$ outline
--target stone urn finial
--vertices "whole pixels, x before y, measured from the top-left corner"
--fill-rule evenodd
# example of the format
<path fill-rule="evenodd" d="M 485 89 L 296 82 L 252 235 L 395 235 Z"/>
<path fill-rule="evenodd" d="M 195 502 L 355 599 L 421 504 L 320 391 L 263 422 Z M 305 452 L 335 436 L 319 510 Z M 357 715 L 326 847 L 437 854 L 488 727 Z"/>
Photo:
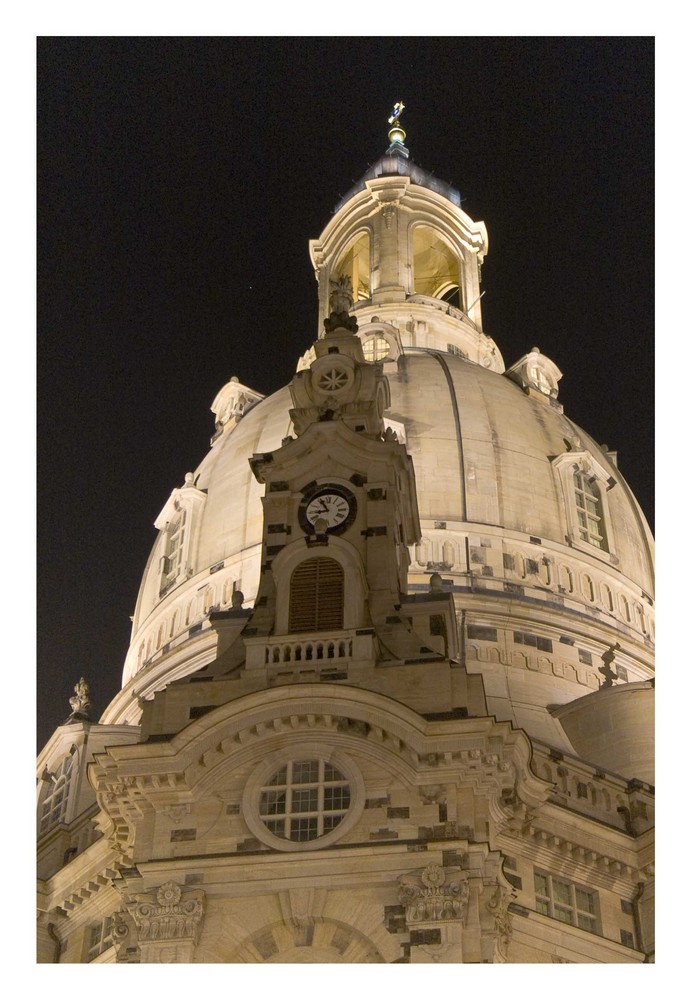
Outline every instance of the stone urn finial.
<path fill-rule="evenodd" d="M 74 688 L 75 694 L 69 700 L 73 715 L 87 716 L 91 706 L 89 694 L 89 685 L 82 676 Z"/>
<path fill-rule="evenodd" d="M 342 275 L 337 279 L 331 279 L 330 284 L 330 291 L 329 302 L 330 316 L 323 321 L 327 333 L 340 329 L 345 329 L 354 334 L 357 330 L 357 320 L 349 315 L 354 299 L 351 278 L 347 275 Z"/>
<path fill-rule="evenodd" d="M 330 312 L 334 312 L 338 314 L 343 312 L 348 313 L 353 303 L 353 292 L 351 278 L 347 275 L 342 275 L 338 279 L 330 281 L 330 293 L 329 302 Z"/>

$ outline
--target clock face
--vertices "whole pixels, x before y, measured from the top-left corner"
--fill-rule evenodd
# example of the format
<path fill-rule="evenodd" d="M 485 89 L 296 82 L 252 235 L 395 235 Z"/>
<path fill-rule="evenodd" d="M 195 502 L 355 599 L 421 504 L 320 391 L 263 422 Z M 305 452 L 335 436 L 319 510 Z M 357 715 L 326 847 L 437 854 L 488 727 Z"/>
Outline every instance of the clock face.
<path fill-rule="evenodd" d="M 304 502 L 303 511 L 303 527 L 309 531 L 313 531 L 319 521 L 323 522 L 320 526 L 330 532 L 342 530 L 350 524 L 354 518 L 356 509 L 355 498 L 342 487 L 326 486 L 320 488 Z"/>

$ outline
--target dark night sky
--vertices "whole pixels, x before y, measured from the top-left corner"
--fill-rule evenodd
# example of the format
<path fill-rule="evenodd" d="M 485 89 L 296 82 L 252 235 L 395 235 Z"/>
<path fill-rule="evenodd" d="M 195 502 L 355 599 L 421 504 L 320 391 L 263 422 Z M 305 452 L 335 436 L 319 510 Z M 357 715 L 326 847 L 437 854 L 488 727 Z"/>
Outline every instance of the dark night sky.
<path fill-rule="evenodd" d="M 320 234 L 338 200 L 385 149 L 389 106 L 401 98 L 407 106 L 403 119 L 413 160 L 461 190 L 464 210 L 488 225 L 489 252 L 483 272 L 485 331 L 496 340 L 508 366 L 536 344 L 563 370 L 559 396 L 568 416 L 619 453 L 619 465 L 650 520 L 653 513 L 653 40 L 648 38 L 164 38 L 51 37 L 38 42 L 38 744 L 69 714 L 69 697 L 80 674 L 90 681 L 95 719 L 118 689 L 139 582 L 155 535 L 153 522 L 171 491 L 205 455 L 213 428 L 212 399 L 231 375 L 267 395 L 287 382 L 317 331 L 316 288 L 306 242 Z"/>

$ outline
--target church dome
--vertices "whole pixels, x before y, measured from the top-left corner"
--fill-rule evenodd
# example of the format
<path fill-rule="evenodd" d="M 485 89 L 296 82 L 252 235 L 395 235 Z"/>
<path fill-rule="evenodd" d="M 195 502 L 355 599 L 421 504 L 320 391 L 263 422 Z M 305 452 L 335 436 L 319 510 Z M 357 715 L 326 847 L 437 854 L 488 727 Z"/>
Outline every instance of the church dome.
<path fill-rule="evenodd" d="M 454 595 L 462 651 L 468 671 L 482 672 L 493 712 L 543 738 L 557 740 L 550 728 L 548 707 L 568 703 L 599 688 L 601 656 L 616 645 L 618 678 L 646 682 L 652 673 L 653 577 L 652 539 L 644 517 L 612 454 L 568 419 L 557 399 L 560 370 L 536 347 L 507 370 L 496 343 L 482 331 L 480 269 L 488 244 L 486 228 L 463 212 L 453 194 L 416 173 L 401 142 L 394 140 L 388 152 L 342 202 L 319 239 L 309 244 L 318 284 L 321 317 L 328 314 L 329 288 L 346 278 L 355 299 L 352 307 L 366 359 L 383 367 L 392 399 L 384 420 L 410 453 L 415 471 L 421 538 L 410 552 L 409 592 L 426 592 L 433 572 Z M 105 715 L 108 721 L 133 721 L 132 698 L 145 696 L 212 660 L 216 646 L 209 613 L 253 603 L 260 577 L 264 487 L 253 476 L 248 459 L 275 450 L 293 431 L 288 387 L 265 398 L 233 378 L 213 401 L 217 429 L 208 454 L 169 499 L 155 524 L 160 529 L 141 583 L 121 692 Z M 299 371 L 315 360 L 312 348 L 297 362 Z M 505 676 L 523 668 L 513 688 Z"/>

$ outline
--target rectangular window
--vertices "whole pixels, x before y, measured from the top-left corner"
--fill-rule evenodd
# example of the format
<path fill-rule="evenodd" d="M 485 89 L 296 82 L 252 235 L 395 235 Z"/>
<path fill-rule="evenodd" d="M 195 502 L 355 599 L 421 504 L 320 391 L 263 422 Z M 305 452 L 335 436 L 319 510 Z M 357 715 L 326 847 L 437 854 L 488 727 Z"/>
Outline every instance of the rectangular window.
<path fill-rule="evenodd" d="M 468 639 L 475 639 L 485 641 L 497 641 L 497 630 L 493 628 L 476 625 L 468 625 L 467 632 Z"/>
<path fill-rule="evenodd" d="M 88 942 L 87 961 L 90 962 L 109 948 L 112 944 L 112 917 L 108 917 L 99 923 L 90 926 L 88 933 Z"/>
<path fill-rule="evenodd" d="M 592 665 L 592 655 L 588 651 L 578 648 L 579 662 L 588 665 Z"/>
<path fill-rule="evenodd" d="M 161 588 L 162 592 L 174 584 L 181 572 L 185 533 L 186 512 L 181 510 L 178 517 L 167 525 L 166 532 L 166 550 L 161 565 L 162 577 Z"/>
<path fill-rule="evenodd" d="M 522 644 L 530 646 L 546 652 L 552 652 L 553 648 L 551 640 L 546 638 L 529 633 L 514 632 L 514 641 L 518 644 Z"/>
<path fill-rule="evenodd" d="M 468 355 L 463 351 L 455 345 L 451 344 L 447 344 L 447 350 L 449 354 L 467 359 Z"/>
<path fill-rule="evenodd" d="M 584 472 L 578 470 L 574 475 L 575 500 L 578 523 L 578 531 L 580 539 L 603 550 L 607 549 L 602 512 L 602 501 L 598 485 L 593 481 L 587 478 Z"/>
<path fill-rule="evenodd" d="M 593 891 L 552 875 L 536 871 L 534 877 L 536 911 L 552 918 L 594 933 L 598 932 L 597 894 Z"/>

